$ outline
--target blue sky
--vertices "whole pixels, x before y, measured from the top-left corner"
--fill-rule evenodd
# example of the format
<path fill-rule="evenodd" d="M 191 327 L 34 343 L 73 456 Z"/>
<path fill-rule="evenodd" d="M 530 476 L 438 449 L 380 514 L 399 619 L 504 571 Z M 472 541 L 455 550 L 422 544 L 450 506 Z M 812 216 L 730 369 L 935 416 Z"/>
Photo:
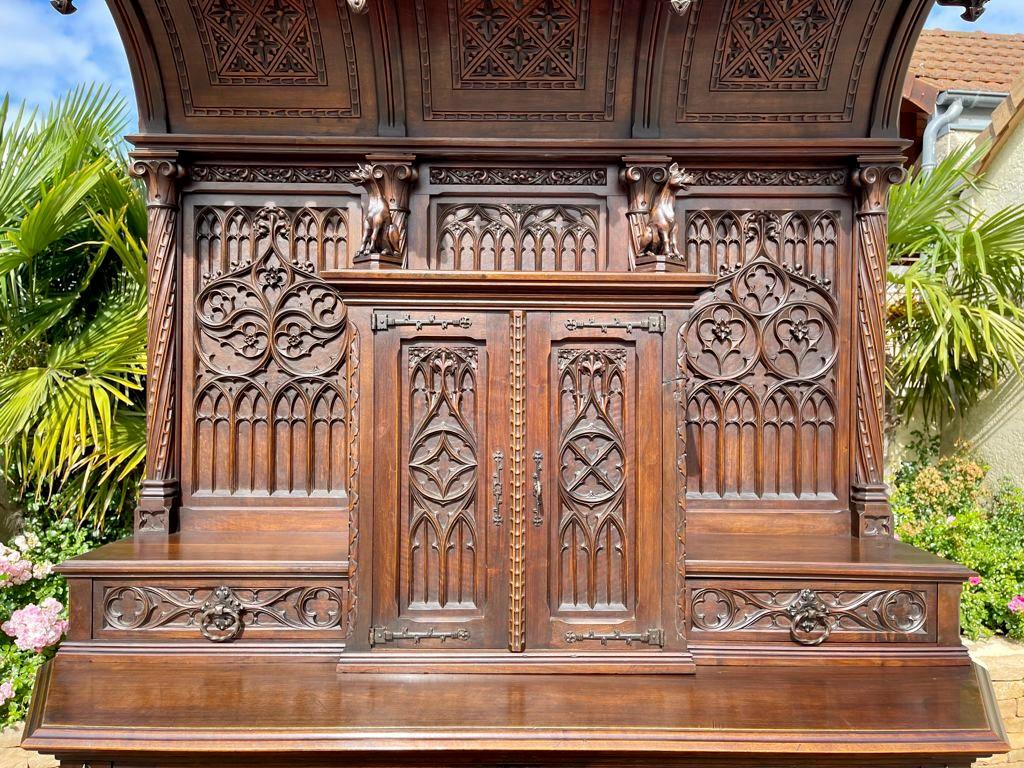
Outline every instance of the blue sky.
<path fill-rule="evenodd" d="M 80 82 L 108 83 L 126 98 L 134 111 L 131 83 L 123 50 L 105 0 L 75 0 L 80 10 L 71 16 L 61 17 L 50 7 L 48 0 L 0 0 L 3 5 L 3 35 L 0 44 L 0 93 L 9 92 L 14 101 L 25 100 L 33 104 L 44 104 Z M 927 25 L 949 29 L 981 29 L 1000 33 L 1024 32 L 1024 4 L 1019 0 L 991 0 L 987 11 L 977 25 L 962 22 L 958 8 L 936 8 Z M 134 117 L 129 128 L 134 131 Z"/>

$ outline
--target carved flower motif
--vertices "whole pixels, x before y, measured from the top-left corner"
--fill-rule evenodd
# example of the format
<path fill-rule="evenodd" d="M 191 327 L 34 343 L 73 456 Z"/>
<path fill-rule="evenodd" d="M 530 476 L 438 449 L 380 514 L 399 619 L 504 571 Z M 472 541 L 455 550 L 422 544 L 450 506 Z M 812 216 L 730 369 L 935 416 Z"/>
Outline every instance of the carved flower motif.
<path fill-rule="evenodd" d="M 268 266 L 262 276 L 262 281 L 266 287 L 273 289 L 281 288 L 284 284 L 285 280 L 285 275 L 284 271 L 281 267 L 273 266 Z"/>
<path fill-rule="evenodd" d="M 712 322 L 711 329 L 711 334 L 718 342 L 723 343 L 729 341 L 732 337 L 732 324 L 729 318 L 719 317 Z"/>
<path fill-rule="evenodd" d="M 289 350 L 293 352 L 302 348 L 303 344 L 303 339 L 302 334 L 297 331 L 291 331 L 286 337 L 286 345 Z"/>
<path fill-rule="evenodd" d="M 810 337 L 811 333 L 810 325 L 806 319 L 795 319 L 790 326 L 790 335 L 791 339 L 797 342 L 804 342 Z"/>

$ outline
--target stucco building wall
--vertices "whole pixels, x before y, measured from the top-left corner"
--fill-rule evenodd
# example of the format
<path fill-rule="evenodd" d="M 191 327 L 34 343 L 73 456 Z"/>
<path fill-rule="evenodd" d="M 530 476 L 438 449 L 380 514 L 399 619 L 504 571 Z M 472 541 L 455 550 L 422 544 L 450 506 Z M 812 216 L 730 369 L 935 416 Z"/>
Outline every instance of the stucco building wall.
<path fill-rule="evenodd" d="M 944 448 L 951 448 L 957 439 L 967 440 L 974 444 L 979 454 L 992 468 L 992 477 L 1008 476 L 1024 484 L 1024 382 L 1015 376 L 984 397 L 982 401 L 963 418 L 952 422 L 942 433 Z M 975 195 L 974 204 L 981 211 L 994 211 L 1010 206 L 1024 204 L 1024 125 L 1013 131 L 992 159 L 986 174 L 986 185 Z"/>

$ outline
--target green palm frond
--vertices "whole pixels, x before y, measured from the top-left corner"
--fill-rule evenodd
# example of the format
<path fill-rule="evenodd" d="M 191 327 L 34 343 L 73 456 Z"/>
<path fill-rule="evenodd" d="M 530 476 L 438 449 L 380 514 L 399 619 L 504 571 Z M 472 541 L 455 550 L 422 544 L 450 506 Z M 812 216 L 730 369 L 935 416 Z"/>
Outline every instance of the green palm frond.
<path fill-rule="evenodd" d="M 97 523 L 109 512 L 119 516 L 131 502 L 146 452 L 143 410 L 146 351 L 145 243 L 146 213 L 138 184 L 127 175 L 121 135 L 125 105 L 106 88 L 81 87 L 53 104 L 43 116 L 12 110 L 6 98 L 0 108 L 0 354 L 0 469 L 9 485 L 70 507 L 65 510 Z"/>
<path fill-rule="evenodd" d="M 969 146 L 953 152 L 930 174 L 914 174 L 904 186 L 893 189 L 890 211 L 890 252 L 888 325 L 890 350 L 889 383 L 895 413 L 906 419 L 919 410 L 926 420 L 935 421 L 971 408 L 983 394 L 1008 375 L 1021 374 L 1024 343 L 1024 206 L 1013 206 L 985 215 L 971 208 L 970 197 L 984 183 L 971 172 L 986 151 Z"/>

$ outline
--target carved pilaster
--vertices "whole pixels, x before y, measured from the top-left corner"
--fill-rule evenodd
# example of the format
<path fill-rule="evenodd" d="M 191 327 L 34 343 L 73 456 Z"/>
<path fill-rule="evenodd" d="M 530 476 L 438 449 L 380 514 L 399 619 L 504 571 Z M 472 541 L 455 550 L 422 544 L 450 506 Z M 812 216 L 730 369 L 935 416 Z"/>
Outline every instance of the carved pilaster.
<path fill-rule="evenodd" d="M 621 180 L 627 185 L 629 206 L 627 214 L 630 229 L 632 257 L 635 270 L 659 272 L 685 270 L 685 263 L 678 244 L 678 227 L 675 214 L 676 197 L 690 182 L 690 177 L 667 157 L 623 157 L 624 167 Z"/>
<path fill-rule="evenodd" d="M 417 172 L 412 165 L 413 155 L 368 155 L 366 163 L 360 164 L 352 174 L 352 180 L 365 189 L 367 197 L 363 213 L 363 237 L 361 245 L 354 259 L 354 263 L 368 268 L 402 268 L 404 261 L 407 236 L 407 223 L 411 187 L 417 178 Z"/>
<path fill-rule="evenodd" d="M 856 438 L 851 499 L 855 534 L 859 536 L 892 535 L 892 520 L 884 478 L 884 415 L 886 348 L 885 335 L 885 282 L 888 242 L 888 194 L 892 185 L 901 183 L 906 175 L 901 164 L 864 165 L 854 174 L 853 182 L 858 194 L 857 223 L 858 240 L 857 285 Z"/>
<path fill-rule="evenodd" d="M 175 515 L 180 496 L 178 450 L 176 430 L 177 410 L 177 358 L 178 296 L 177 285 L 179 196 L 180 184 L 187 174 L 173 154 L 134 155 L 131 170 L 132 175 L 144 180 L 147 189 L 148 227 L 148 262 L 149 284 L 147 387 L 147 447 L 146 469 L 135 517 L 136 534 L 167 533 L 175 528 Z"/>

